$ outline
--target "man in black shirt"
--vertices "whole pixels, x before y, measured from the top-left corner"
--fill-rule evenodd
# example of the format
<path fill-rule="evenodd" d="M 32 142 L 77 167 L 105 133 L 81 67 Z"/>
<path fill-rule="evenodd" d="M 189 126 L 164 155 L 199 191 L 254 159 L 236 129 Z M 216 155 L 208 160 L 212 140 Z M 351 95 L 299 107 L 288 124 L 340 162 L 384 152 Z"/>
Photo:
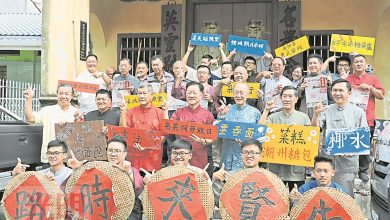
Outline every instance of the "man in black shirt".
<path fill-rule="evenodd" d="M 102 89 L 101 89 L 96 92 L 96 97 L 95 99 L 98 110 L 92 111 L 88 113 L 84 116 L 85 121 L 103 120 L 106 126 L 108 124 L 118 126 L 119 124 L 120 115 L 119 113 L 114 111 L 110 108 L 111 104 L 111 94 L 108 90 Z"/>

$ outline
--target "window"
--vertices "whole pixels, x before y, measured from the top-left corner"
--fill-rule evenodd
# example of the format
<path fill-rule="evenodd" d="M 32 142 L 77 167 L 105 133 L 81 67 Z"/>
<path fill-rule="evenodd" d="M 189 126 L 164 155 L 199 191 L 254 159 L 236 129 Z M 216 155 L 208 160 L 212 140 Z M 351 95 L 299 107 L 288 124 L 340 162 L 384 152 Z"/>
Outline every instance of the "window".
<path fill-rule="evenodd" d="M 20 50 L 0 50 L 0 55 L 14 55 L 19 56 L 20 54 Z"/>
<path fill-rule="evenodd" d="M 151 57 L 155 55 L 159 55 L 161 52 L 161 34 L 118 34 L 118 64 L 121 58 L 125 58 L 129 59 L 134 70 L 136 66 L 138 55 L 139 45 L 142 43 L 141 53 L 140 54 L 139 61 L 144 61 L 150 64 Z M 149 65 L 149 71 L 151 68 Z"/>
<path fill-rule="evenodd" d="M 7 66 L 0 66 L 0 80 L 8 78 L 6 77 L 7 75 Z"/>
<path fill-rule="evenodd" d="M 309 54 L 316 53 L 321 55 L 324 61 L 329 57 L 334 55 L 339 56 L 349 56 L 349 54 L 347 53 L 335 52 L 331 52 L 330 49 L 331 36 L 332 34 L 336 34 L 353 35 L 353 31 L 351 30 L 344 30 L 340 31 L 340 30 L 336 31 L 329 30 L 325 31 L 301 31 L 303 37 L 304 35 L 308 36 L 309 41 L 310 49 L 304 52 L 303 55 L 303 66 L 306 70 L 307 68 L 307 58 Z M 337 68 L 336 67 L 335 63 L 330 63 L 329 66 L 329 71 L 333 73 L 335 73 Z"/>

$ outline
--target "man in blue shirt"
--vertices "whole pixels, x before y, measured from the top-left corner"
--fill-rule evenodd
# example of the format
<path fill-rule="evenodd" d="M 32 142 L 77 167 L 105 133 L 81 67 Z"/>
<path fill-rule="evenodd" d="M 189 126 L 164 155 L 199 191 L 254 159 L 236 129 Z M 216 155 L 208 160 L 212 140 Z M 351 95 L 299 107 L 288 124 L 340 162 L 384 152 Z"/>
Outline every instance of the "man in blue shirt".
<path fill-rule="evenodd" d="M 298 188 L 296 184 L 290 193 L 290 197 L 292 204 L 296 204 L 294 203 L 301 198 L 303 194 L 311 189 L 318 187 L 331 187 L 346 193 L 344 189 L 337 183 L 331 180 L 335 173 L 334 165 L 334 161 L 332 157 L 324 155 L 314 157 L 314 174 L 315 180 L 309 182 L 305 184 Z"/>

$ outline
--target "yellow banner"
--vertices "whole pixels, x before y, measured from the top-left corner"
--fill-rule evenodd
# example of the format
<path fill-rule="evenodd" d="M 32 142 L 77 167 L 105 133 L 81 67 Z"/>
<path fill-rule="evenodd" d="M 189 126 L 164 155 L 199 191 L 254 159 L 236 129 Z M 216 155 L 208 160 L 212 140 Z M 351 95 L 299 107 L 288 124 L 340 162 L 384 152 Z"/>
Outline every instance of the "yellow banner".
<path fill-rule="evenodd" d="M 318 127 L 281 124 L 268 124 L 267 132 L 263 146 L 262 155 L 262 162 L 265 162 L 279 164 L 296 165 L 310 167 L 314 167 L 314 157 L 318 155 L 318 150 L 320 134 L 320 128 Z"/>
<path fill-rule="evenodd" d="M 281 57 L 288 58 L 292 57 L 309 49 L 310 47 L 309 42 L 307 36 L 302 36 L 302 37 L 286 44 L 280 47 L 275 49 L 275 53 L 277 57 Z"/>
<path fill-rule="evenodd" d="M 156 93 L 158 94 L 154 94 L 152 98 L 152 105 L 156 107 L 160 107 L 164 100 L 167 100 L 167 93 Z M 139 103 L 138 96 L 139 95 L 128 95 L 124 97 L 127 104 L 127 109 L 133 108 L 140 105 Z"/>
<path fill-rule="evenodd" d="M 330 47 L 330 51 L 339 52 L 349 53 L 352 52 L 357 52 L 358 54 L 369 55 L 373 55 L 374 51 L 375 42 L 375 38 L 369 37 L 356 36 L 344 35 L 336 34 L 332 34 L 331 39 Z"/>
<path fill-rule="evenodd" d="M 244 83 L 247 84 L 249 87 L 250 93 L 248 96 L 248 98 L 258 99 L 259 98 L 257 94 L 257 92 L 260 88 L 260 83 Z M 221 92 L 222 92 L 222 96 L 227 97 L 232 97 L 234 96 L 233 89 L 234 85 L 238 82 L 233 82 L 226 86 L 226 85 L 223 86 Z"/>

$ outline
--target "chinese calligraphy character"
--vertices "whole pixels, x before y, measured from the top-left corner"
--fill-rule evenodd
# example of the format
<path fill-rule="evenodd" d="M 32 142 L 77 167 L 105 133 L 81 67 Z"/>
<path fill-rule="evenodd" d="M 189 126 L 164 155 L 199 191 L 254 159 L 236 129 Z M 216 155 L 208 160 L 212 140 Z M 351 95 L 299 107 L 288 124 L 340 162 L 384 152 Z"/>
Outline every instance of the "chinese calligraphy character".
<path fill-rule="evenodd" d="M 163 26 L 165 28 L 165 32 L 166 31 L 171 27 L 173 31 L 176 31 L 176 29 L 175 25 L 178 25 L 179 23 L 177 19 L 177 14 L 178 14 L 176 10 L 172 10 L 171 12 L 169 11 L 166 12 L 166 17 L 165 22 Z"/>
<path fill-rule="evenodd" d="M 288 129 L 283 130 L 285 129 L 281 129 L 281 133 L 282 133 L 279 143 L 285 144 L 289 144 L 289 143 L 288 133 L 290 132 L 290 128 L 286 128 Z"/>
<path fill-rule="evenodd" d="M 245 133 L 245 137 L 248 138 L 252 138 L 254 134 L 254 128 L 248 128 Z"/>
<path fill-rule="evenodd" d="M 296 6 L 294 6 L 290 7 L 288 4 L 284 10 L 284 17 L 278 22 L 280 23 L 284 23 L 286 28 L 293 28 L 294 26 L 295 21 L 296 23 L 296 18 L 293 17 L 292 13 L 296 10 Z"/>
<path fill-rule="evenodd" d="M 16 195 L 16 203 L 17 201 L 16 214 L 15 219 L 21 219 L 27 217 L 31 219 L 36 219 L 33 217 L 38 217 L 38 219 L 43 219 L 46 217 L 44 208 L 38 203 L 44 195 L 40 192 L 36 192 L 35 189 L 30 196 L 28 192 L 22 191 L 18 192 Z M 25 208 L 26 204 L 27 205 L 31 205 L 30 211 Z"/>
<path fill-rule="evenodd" d="M 228 125 L 226 124 L 222 124 L 220 127 L 220 133 L 218 134 L 222 135 L 226 135 L 227 129 L 228 129 Z"/>
<path fill-rule="evenodd" d="M 241 132 L 241 127 L 238 125 L 234 127 L 232 133 L 233 136 L 238 136 Z"/>
<path fill-rule="evenodd" d="M 177 180 L 174 181 L 175 185 L 175 186 L 172 187 L 165 190 L 167 190 L 173 193 L 173 196 L 168 198 L 164 198 L 158 197 L 159 200 L 163 202 L 172 202 L 172 204 L 170 208 L 166 214 L 163 213 L 163 218 L 164 220 L 168 220 L 170 217 L 176 206 L 179 205 L 181 213 L 184 218 L 188 220 L 191 220 L 192 218 L 185 208 L 182 199 L 185 198 L 191 201 L 192 199 L 190 196 L 193 191 L 195 190 L 194 186 L 190 183 L 190 177 L 188 176 L 184 182 L 181 182 Z"/>
<path fill-rule="evenodd" d="M 103 206 L 103 215 L 101 214 L 97 214 L 100 216 L 104 219 L 108 219 L 108 213 L 107 200 L 110 200 L 109 199 L 106 194 L 110 192 L 109 188 L 103 189 L 99 189 L 102 184 L 99 180 L 99 176 L 95 174 L 95 182 L 92 186 L 94 190 L 95 191 L 91 193 L 91 186 L 87 184 L 83 184 L 80 188 L 80 194 L 82 199 L 82 203 L 84 214 L 88 211 L 90 215 L 92 215 L 94 210 L 93 211 L 92 202 L 92 197 L 93 195 L 95 199 L 93 201 L 96 205 L 98 207 Z"/>
<path fill-rule="evenodd" d="M 256 182 L 243 182 L 240 194 L 240 199 L 243 200 L 242 203 L 240 211 L 240 219 L 257 219 L 257 215 L 260 209 L 263 204 L 258 201 L 258 200 L 262 200 L 266 205 L 273 206 L 275 205 L 275 203 L 266 197 L 266 193 L 270 192 L 269 191 L 269 188 L 257 188 L 256 186 Z"/>
<path fill-rule="evenodd" d="M 355 137 L 351 137 L 349 138 L 353 140 L 353 142 L 351 144 L 355 146 L 356 149 L 359 149 L 360 147 L 361 146 L 368 149 L 369 148 L 371 147 L 363 143 L 362 138 L 364 138 L 364 134 L 360 134 L 359 132 L 356 132 L 356 136 Z"/>
<path fill-rule="evenodd" d="M 336 217 L 328 218 L 327 216 L 327 212 L 331 212 L 332 210 L 332 208 L 327 208 L 325 203 L 321 198 L 320 201 L 320 209 L 316 208 L 318 207 L 313 207 L 312 213 L 311 214 L 308 220 L 315 220 L 317 215 L 320 215 L 322 220 L 342 220 L 342 218 L 340 217 Z"/>

